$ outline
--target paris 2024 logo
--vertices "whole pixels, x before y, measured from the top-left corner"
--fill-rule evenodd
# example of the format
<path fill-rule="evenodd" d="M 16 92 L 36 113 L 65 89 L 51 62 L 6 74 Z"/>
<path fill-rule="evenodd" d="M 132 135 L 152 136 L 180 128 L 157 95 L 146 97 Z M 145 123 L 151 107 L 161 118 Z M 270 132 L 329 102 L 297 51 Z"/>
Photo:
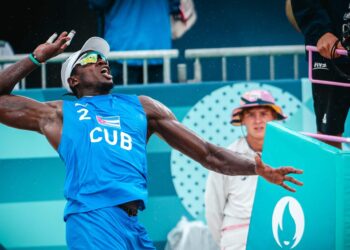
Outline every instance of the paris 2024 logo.
<path fill-rule="evenodd" d="M 283 249 L 292 249 L 297 246 L 302 238 L 304 231 L 305 222 L 304 215 L 302 208 L 298 201 L 294 197 L 286 196 L 279 200 L 276 205 L 273 212 L 272 221 L 272 229 L 274 238 L 277 244 Z"/>

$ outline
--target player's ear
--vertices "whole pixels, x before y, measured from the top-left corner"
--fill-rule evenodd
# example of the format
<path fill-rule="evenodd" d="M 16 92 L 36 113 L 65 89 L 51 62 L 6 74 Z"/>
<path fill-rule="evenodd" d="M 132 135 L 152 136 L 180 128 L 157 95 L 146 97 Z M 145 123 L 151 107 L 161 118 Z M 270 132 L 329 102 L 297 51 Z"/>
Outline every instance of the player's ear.
<path fill-rule="evenodd" d="M 68 80 L 69 85 L 71 88 L 75 88 L 79 83 L 79 78 L 78 80 L 77 76 L 73 75 L 69 77 Z"/>

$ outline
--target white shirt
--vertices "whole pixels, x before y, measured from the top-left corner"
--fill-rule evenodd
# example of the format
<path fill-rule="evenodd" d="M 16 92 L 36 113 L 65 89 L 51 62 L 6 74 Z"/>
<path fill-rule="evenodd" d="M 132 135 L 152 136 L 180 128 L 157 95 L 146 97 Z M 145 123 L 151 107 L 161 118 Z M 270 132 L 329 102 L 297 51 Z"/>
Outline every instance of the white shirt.
<path fill-rule="evenodd" d="M 245 249 L 245 245 L 247 237 L 253 202 L 255 194 L 258 177 L 256 175 L 250 176 L 229 176 L 210 171 L 209 172 L 206 185 L 205 200 L 206 219 L 208 224 L 209 229 L 214 239 L 222 248 L 229 249 Z M 245 139 L 246 138 L 240 138 L 227 148 L 233 151 L 237 152 L 253 160 L 256 153 L 249 147 Z M 229 247 L 237 243 L 242 247 Z"/>

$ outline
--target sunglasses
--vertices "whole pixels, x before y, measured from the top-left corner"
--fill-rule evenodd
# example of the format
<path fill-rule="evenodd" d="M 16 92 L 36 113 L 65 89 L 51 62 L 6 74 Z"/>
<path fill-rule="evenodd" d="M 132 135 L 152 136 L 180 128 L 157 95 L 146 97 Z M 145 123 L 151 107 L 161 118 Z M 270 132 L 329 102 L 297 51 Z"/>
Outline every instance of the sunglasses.
<path fill-rule="evenodd" d="M 97 62 L 99 58 L 108 64 L 108 62 L 107 58 L 103 55 L 95 51 L 91 51 L 86 53 L 85 53 L 81 55 L 79 59 L 74 63 L 73 68 L 77 65 L 79 65 L 84 66 L 88 64 L 92 64 L 97 63 Z"/>

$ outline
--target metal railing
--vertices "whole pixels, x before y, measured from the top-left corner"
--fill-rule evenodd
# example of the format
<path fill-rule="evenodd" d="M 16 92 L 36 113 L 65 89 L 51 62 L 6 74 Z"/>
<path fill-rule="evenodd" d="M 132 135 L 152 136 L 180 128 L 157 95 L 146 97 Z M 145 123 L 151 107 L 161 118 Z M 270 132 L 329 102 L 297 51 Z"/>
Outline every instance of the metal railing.
<path fill-rule="evenodd" d="M 247 47 L 222 48 L 202 49 L 189 49 L 185 50 L 185 59 L 194 59 L 194 78 L 191 82 L 201 82 L 202 80 L 201 60 L 205 58 L 221 58 L 221 75 L 222 81 L 227 81 L 227 57 L 245 57 L 246 79 L 247 81 L 251 80 L 251 66 L 252 68 L 251 58 L 257 56 L 269 56 L 269 76 L 271 80 L 275 79 L 275 56 L 292 55 L 293 57 L 293 65 L 294 79 L 299 79 L 299 55 L 305 55 L 305 45 L 290 45 L 288 46 L 269 46 Z M 110 61 L 114 61 L 118 60 L 123 62 L 123 84 L 126 85 L 128 84 L 127 80 L 128 68 L 127 60 L 132 59 L 139 59 L 143 60 L 143 83 L 148 84 L 148 60 L 153 59 L 163 59 L 163 75 L 164 83 L 171 83 L 171 59 L 179 57 L 179 50 L 173 49 L 175 50 L 158 50 L 136 51 L 112 52 L 109 53 L 108 58 Z M 54 58 L 51 59 L 41 66 L 41 87 L 46 89 L 47 85 L 46 71 L 47 73 L 47 64 L 54 63 L 61 63 L 72 54 L 70 53 L 63 53 Z M 28 56 L 26 53 L 22 55 L 4 56 L 0 56 L 0 66 L 1 66 L 7 63 L 12 63 L 22 59 Z M 21 87 L 25 89 L 26 79 L 21 80 Z M 187 71 L 186 68 L 181 71 Z"/>
<path fill-rule="evenodd" d="M 201 82 L 202 78 L 201 59 L 206 58 L 221 58 L 221 69 L 222 81 L 227 81 L 227 57 L 245 57 L 246 73 L 246 79 L 247 81 L 251 80 L 251 57 L 256 56 L 269 56 L 269 72 L 270 80 L 275 80 L 275 57 L 283 55 L 293 55 L 293 63 L 294 79 L 298 79 L 299 75 L 298 55 L 305 55 L 305 45 L 290 45 L 288 46 L 270 46 L 248 47 L 221 48 L 205 49 L 189 49 L 185 50 L 185 59 L 194 59 L 194 79 L 191 81 L 197 82 Z"/>
<path fill-rule="evenodd" d="M 136 51 L 110 52 L 107 56 L 109 61 L 114 61 L 119 60 L 123 61 L 123 84 L 127 86 L 127 79 L 128 69 L 127 60 L 132 59 L 139 59 L 143 60 L 143 84 L 148 84 L 148 60 L 153 59 L 163 59 L 163 79 L 164 83 L 171 83 L 171 59 L 178 57 L 179 51 L 175 49 L 171 50 L 152 50 Z M 73 53 L 63 53 L 49 60 L 45 63 L 41 65 L 41 84 L 42 88 L 47 88 L 47 64 L 56 63 L 62 63 Z M 18 54 L 11 56 L 0 56 L 0 66 L 9 63 L 13 63 L 18 61 L 24 58 L 28 57 L 28 54 Z M 24 78 L 21 82 L 21 87 L 26 89 L 26 79 Z"/>

